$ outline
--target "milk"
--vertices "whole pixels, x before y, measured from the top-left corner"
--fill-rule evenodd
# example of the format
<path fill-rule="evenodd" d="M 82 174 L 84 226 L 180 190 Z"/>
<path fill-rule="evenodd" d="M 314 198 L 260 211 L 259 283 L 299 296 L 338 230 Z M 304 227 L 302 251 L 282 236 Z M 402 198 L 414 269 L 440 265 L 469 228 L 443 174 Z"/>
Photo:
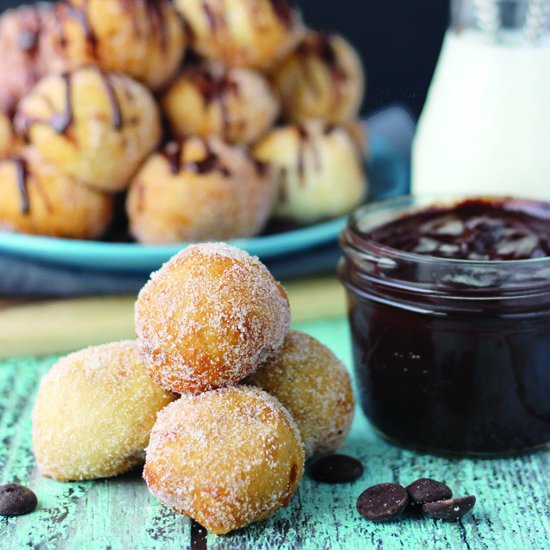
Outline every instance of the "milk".
<path fill-rule="evenodd" d="M 550 199 L 550 36 L 534 44 L 528 43 L 519 31 L 510 31 L 497 43 L 479 31 L 471 29 L 460 33 L 451 30 L 446 35 L 438 65 L 419 125 L 413 148 L 413 193 L 492 193 Z"/>

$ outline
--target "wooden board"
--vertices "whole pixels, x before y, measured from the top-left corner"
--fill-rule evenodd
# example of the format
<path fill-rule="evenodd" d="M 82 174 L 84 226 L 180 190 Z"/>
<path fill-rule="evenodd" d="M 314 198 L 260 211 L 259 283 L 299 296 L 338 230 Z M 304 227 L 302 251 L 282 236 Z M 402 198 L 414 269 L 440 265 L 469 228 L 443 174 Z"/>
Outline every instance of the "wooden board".
<path fill-rule="evenodd" d="M 550 454 L 548 450 L 534 454 L 505 460 L 482 460 L 450 459 L 413 453 L 389 445 L 377 438 L 358 411 L 352 434 L 344 451 L 358 456 L 365 466 L 365 474 L 357 483 L 341 486 L 326 486 L 305 479 L 289 508 L 258 524 L 224 537 L 209 536 L 195 547 L 218 549 L 359 549 L 405 550 L 430 549 L 548 550 L 550 546 L 549 494 L 550 480 Z M 93 550 L 109 548 L 115 550 L 181 549 L 190 548 L 192 535 L 191 522 L 162 507 L 148 492 L 138 472 L 115 479 L 95 482 L 65 484 L 41 478 L 35 470 L 30 437 L 30 415 L 39 376 L 54 362 L 54 358 L 30 359 L 0 361 L 0 483 L 19 481 L 32 487 L 39 497 L 39 509 L 33 514 L 17 518 L 0 518 L 0 548 L 8 550 L 24 548 Z M 478 500 L 474 512 L 455 524 L 409 518 L 397 523 L 374 524 L 361 519 L 355 511 L 356 497 L 369 485 L 383 481 L 399 481 L 404 484 L 425 475 L 446 481 L 458 493 L 477 494 Z M 328 344 L 349 363 L 348 333 L 345 322 L 341 320 L 314 323 L 302 327 Z"/>
<path fill-rule="evenodd" d="M 135 296 L 108 297 L 42 301 L 38 302 L 0 300 L 0 359 L 25 356 L 62 353 L 109 341 L 134 337 L 134 308 Z M 305 322 L 330 317 L 338 317 L 344 314 L 346 310 L 344 290 L 335 277 L 322 277 L 305 280 L 294 281 L 284 284 L 289 296 L 294 322 Z"/>

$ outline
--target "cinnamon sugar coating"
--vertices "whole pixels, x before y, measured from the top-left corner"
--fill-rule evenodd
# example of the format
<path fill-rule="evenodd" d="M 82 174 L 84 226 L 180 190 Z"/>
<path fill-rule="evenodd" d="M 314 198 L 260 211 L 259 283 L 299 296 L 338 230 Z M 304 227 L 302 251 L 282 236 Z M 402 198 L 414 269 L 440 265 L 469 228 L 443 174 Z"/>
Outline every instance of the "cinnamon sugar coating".
<path fill-rule="evenodd" d="M 344 366 L 329 349 L 309 335 L 296 331 L 291 331 L 287 336 L 280 352 L 276 359 L 266 364 L 244 382 L 259 387 L 278 399 L 289 411 L 296 423 L 302 437 L 307 458 L 320 454 L 331 453 L 341 447 L 350 431 L 354 413 L 354 399 L 350 376 Z"/>
<path fill-rule="evenodd" d="M 64 481 L 96 479 L 122 474 L 143 462 L 145 448 L 148 444 L 150 432 L 156 419 L 156 413 L 174 400 L 175 396 L 162 390 L 151 381 L 146 372 L 134 342 L 127 341 L 93 347 L 71 354 L 59 360 L 42 379 L 33 411 L 33 447 L 38 467 L 42 475 Z"/>
<path fill-rule="evenodd" d="M 179 393 L 195 393 L 239 383 L 262 363 L 277 353 L 282 344 L 290 324 L 290 312 L 288 298 L 285 292 L 259 260 L 236 248 L 222 243 L 190 245 L 164 265 L 139 293 L 135 309 L 136 332 L 139 347 L 152 379 L 164 388 Z"/>
<path fill-rule="evenodd" d="M 297 488 L 303 474 L 304 454 L 299 433 L 290 415 L 277 400 L 257 388 L 240 386 L 220 389 L 195 396 L 184 396 L 159 413 L 147 450 L 144 477 L 151 492 L 167 506 L 194 519 L 214 534 L 224 534 L 265 518 L 287 505 Z"/>

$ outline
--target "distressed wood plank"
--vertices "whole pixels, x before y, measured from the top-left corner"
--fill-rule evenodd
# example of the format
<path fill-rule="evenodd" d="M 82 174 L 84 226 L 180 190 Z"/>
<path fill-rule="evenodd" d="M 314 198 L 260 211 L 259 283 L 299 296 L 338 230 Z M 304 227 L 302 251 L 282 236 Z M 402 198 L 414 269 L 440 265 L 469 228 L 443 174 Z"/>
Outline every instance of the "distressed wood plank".
<path fill-rule="evenodd" d="M 359 482 L 344 486 L 327 486 L 305 479 L 290 507 L 261 523 L 224 537 L 207 536 L 208 548 L 221 550 L 238 548 L 271 549 L 329 549 L 376 548 L 384 550 L 409 550 L 420 548 L 455 550 L 548 550 L 550 537 L 549 501 L 550 474 L 550 451 L 510 459 L 486 460 L 451 459 L 414 453 L 391 446 L 379 439 L 369 427 L 362 414 L 358 412 L 353 430 L 344 450 L 361 458 L 365 466 L 365 473 Z M 53 363 L 54 358 L 10 360 L 0 364 L 0 482 L 17 480 L 30 485 L 38 494 L 40 505 L 38 511 L 30 515 L 12 519 L 0 518 L 0 547 L 17 549 L 26 547 L 78 549 L 178 549 L 190 547 L 191 533 L 190 522 L 161 506 L 147 491 L 138 471 L 115 479 L 89 483 L 64 484 L 38 477 L 34 467 L 30 437 L 30 413 L 39 376 Z M 455 525 L 428 520 L 406 519 L 398 523 L 374 524 L 362 520 L 355 511 L 355 500 L 362 490 L 373 483 L 396 480 L 406 483 L 425 475 L 445 480 L 458 493 L 474 493 L 479 498 L 474 512 Z M 343 321 L 323 321 L 302 327 L 328 344 L 350 364 L 347 327 Z"/>

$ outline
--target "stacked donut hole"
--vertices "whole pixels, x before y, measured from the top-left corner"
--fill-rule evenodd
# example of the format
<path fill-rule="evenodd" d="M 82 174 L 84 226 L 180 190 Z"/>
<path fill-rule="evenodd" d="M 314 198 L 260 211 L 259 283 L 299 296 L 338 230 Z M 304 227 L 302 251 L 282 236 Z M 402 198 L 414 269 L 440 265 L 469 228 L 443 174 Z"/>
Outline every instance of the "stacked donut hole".
<path fill-rule="evenodd" d="M 87 349 L 61 359 L 42 380 L 33 413 L 33 446 L 40 473 L 61 480 L 80 480 L 119 475 L 145 461 L 143 475 L 150 492 L 173 511 L 191 517 L 214 534 L 224 534 L 265 518 L 288 505 L 301 480 L 306 458 L 338 450 L 348 435 L 353 417 L 354 401 L 350 378 L 344 366 L 326 347 L 308 335 L 290 330 L 290 306 L 285 291 L 258 259 L 224 243 L 190 245 L 162 267 L 139 293 L 135 309 L 137 342 L 123 342 Z"/>
<path fill-rule="evenodd" d="M 0 194 L 0 226 L 5 230 L 81 239 L 101 238 L 108 231 L 116 211 L 113 198 L 125 201 L 129 232 L 109 238 L 134 238 L 145 245 L 240 238 L 261 234 L 270 220 L 279 220 L 285 227 L 312 223 L 347 213 L 364 200 L 368 188 L 363 166 L 364 138 L 356 118 L 364 91 L 364 76 L 357 52 L 340 36 L 306 29 L 292 0 L 68 0 L 56 3 L 27 6 L 6 12 L 0 19 L 0 77 L 0 169 L 5 177 Z"/>

